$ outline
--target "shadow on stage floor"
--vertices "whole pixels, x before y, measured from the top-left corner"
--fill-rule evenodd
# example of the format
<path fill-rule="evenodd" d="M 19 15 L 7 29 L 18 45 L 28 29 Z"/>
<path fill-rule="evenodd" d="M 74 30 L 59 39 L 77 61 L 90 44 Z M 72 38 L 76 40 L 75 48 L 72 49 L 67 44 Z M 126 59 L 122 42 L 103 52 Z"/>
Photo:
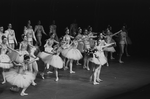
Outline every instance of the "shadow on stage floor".
<path fill-rule="evenodd" d="M 26 92 L 30 95 L 22 97 L 21 97 L 18 92 L 14 93 L 9 90 L 10 86 L 12 86 L 7 83 L 3 85 L 1 83 L 0 86 L 0 99 L 136 99 L 147 99 L 148 93 L 149 88 L 150 90 L 150 72 L 149 61 L 146 60 L 148 59 L 136 57 L 130 56 L 132 57 L 126 57 L 123 59 L 125 63 L 121 64 L 119 63 L 115 60 L 109 60 L 110 64 L 110 66 L 109 67 L 105 66 L 102 67 L 101 75 L 101 79 L 104 81 L 99 84 L 100 85 L 93 85 L 89 80 L 89 78 L 92 72 L 92 70 L 88 71 L 84 69 L 83 70 L 83 66 L 76 66 L 75 64 L 73 70 L 77 73 L 73 74 L 69 74 L 69 70 L 63 71 L 65 70 L 59 70 L 59 76 L 60 80 L 57 82 L 53 81 L 55 80 L 55 75 L 53 74 L 49 74 L 45 75 L 45 80 L 42 80 L 40 76 L 38 76 L 36 80 L 37 86 L 30 86 Z M 42 62 L 37 63 L 42 67 Z M 2 78 L 0 75 L 0 80 L 2 83 Z"/>

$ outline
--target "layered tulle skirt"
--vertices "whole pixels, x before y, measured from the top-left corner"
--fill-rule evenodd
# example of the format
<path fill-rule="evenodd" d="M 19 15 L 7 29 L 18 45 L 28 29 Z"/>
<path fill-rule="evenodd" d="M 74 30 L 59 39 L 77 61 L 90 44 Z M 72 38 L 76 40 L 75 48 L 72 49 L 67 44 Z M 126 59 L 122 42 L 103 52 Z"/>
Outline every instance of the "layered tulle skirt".
<path fill-rule="evenodd" d="M 12 61 L 14 61 L 18 63 L 22 63 L 24 60 L 24 55 L 26 54 L 30 54 L 26 51 L 17 51 L 20 53 L 18 53 L 14 51 L 10 51 L 12 52 L 8 53 L 8 55 Z"/>
<path fill-rule="evenodd" d="M 104 51 L 112 52 L 116 52 L 116 51 L 114 47 L 106 47 L 105 49 L 104 47 Z"/>
<path fill-rule="evenodd" d="M 42 60 L 45 64 L 49 64 L 51 62 L 53 54 L 48 53 L 44 52 L 40 52 L 38 55 L 38 57 L 42 59 Z"/>
<path fill-rule="evenodd" d="M 67 52 L 65 56 L 66 58 L 75 60 L 79 60 L 83 57 L 81 53 L 77 48 L 73 47 L 71 48 L 67 51 Z"/>
<path fill-rule="evenodd" d="M 35 75 L 32 73 L 28 71 L 24 71 L 23 73 L 18 73 L 16 69 L 12 69 L 8 72 L 5 72 L 6 81 L 10 83 L 12 85 L 14 85 L 21 88 L 26 88 L 31 84 L 34 79 L 35 81 Z"/>
<path fill-rule="evenodd" d="M 98 57 L 94 57 L 91 59 L 91 63 L 92 62 L 99 65 L 103 65 L 107 63 L 107 60 L 103 52 L 98 52 L 96 53 Z"/>
<path fill-rule="evenodd" d="M 59 55 L 57 55 L 49 54 L 45 52 L 41 52 L 41 54 L 40 52 L 38 56 L 42 59 L 44 63 L 48 64 L 56 68 L 60 68 L 59 69 L 63 68 L 63 61 Z"/>
<path fill-rule="evenodd" d="M 66 56 L 68 52 L 72 47 L 71 46 L 67 48 L 63 48 L 61 52 L 62 56 L 66 57 Z"/>
<path fill-rule="evenodd" d="M 63 68 L 63 62 L 62 58 L 58 55 L 53 55 L 51 58 L 51 60 L 49 62 L 50 65 L 56 68 L 60 68 L 59 69 Z"/>
<path fill-rule="evenodd" d="M 6 54 L 1 54 L 0 57 L 0 67 L 4 69 L 8 69 L 13 66 L 11 62 L 9 61 L 11 61 L 8 55 Z"/>

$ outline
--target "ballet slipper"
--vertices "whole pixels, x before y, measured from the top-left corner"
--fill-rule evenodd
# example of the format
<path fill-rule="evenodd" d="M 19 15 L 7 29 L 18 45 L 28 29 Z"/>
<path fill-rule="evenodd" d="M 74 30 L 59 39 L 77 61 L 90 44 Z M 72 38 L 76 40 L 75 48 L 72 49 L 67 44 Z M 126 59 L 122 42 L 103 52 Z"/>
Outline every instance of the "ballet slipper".
<path fill-rule="evenodd" d="M 5 84 L 6 82 L 7 81 L 3 81 L 2 84 Z"/>
<path fill-rule="evenodd" d="M 89 67 L 86 68 L 89 72 L 90 68 Z"/>
<path fill-rule="evenodd" d="M 75 73 L 75 71 L 70 71 L 70 74 Z"/>
<path fill-rule="evenodd" d="M 60 78 L 56 78 L 55 81 L 57 82 L 59 79 Z"/>
<path fill-rule="evenodd" d="M 93 82 L 93 86 L 94 85 L 100 84 L 97 82 Z"/>
<path fill-rule="evenodd" d="M 101 82 L 104 81 L 98 78 L 96 81 L 99 82 Z"/>
<path fill-rule="evenodd" d="M 124 62 L 120 60 L 119 63 L 124 63 Z"/>
<path fill-rule="evenodd" d="M 34 82 L 33 83 L 32 81 L 32 85 L 35 86 L 38 84 Z"/>
<path fill-rule="evenodd" d="M 23 93 L 19 94 L 22 96 L 29 95 L 27 93 Z"/>

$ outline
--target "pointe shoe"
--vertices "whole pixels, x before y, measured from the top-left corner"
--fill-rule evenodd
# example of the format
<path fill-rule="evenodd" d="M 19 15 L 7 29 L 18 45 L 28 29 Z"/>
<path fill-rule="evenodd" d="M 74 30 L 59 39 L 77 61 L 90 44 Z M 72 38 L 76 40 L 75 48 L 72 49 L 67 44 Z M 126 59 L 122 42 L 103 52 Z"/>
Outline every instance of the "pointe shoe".
<path fill-rule="evenodd" d="M 89 72 L 90 68 L 89 67 L 86 68 Z"/>
<path fill-rule="evenodd" d="M 119 63 L 124 63 L 124 62 L 120 60 Z"/>
<path fill-rule="evenodd" d="M 43 75 L 42 78 L 43 79 L 45 79 Z"/>
<path fill-rule="evenodd" d="M 7 81 L 3 81 L 2 84 L 5 84 L 6 82 Z"/>
<path fill-rule="evenodd" d="M 55 81 L 57 82 L 59 79 L 60 78 L 56 78 Z"/>
<path fill-rule="evenodd" d="M 70 71 L 70 74 L 75 73 L 75 71 Z"/>
<path fill-rule="evenodd" d="M 86 69 L 88 67 L 84 66 L 83 65 L 83 69 Z"/>
<path fill-rule="evenodd" d="M 106 66 L 109 67 L 109 64 L 107 62 Z"/>
<path fill-rule="evenodd" d="M 98 82 L 102 82 L 104 80 L 99 79 L 95 80 Z"/>
<path fill-rule="evenodd" d="M 97 82 L 93 82 L 93 86 L 94 85 L 100 84 Z"/>
<path fill-rule="evenodd" d="M 36 86 L 38 84 L 34 82 L 34 83 L 31 84 L 34 86 Z"/>
<path fill-rule="evenodd" d="M 22 96 L 29 95 L 27 93 L 23 93 L 19 94 Z"/>

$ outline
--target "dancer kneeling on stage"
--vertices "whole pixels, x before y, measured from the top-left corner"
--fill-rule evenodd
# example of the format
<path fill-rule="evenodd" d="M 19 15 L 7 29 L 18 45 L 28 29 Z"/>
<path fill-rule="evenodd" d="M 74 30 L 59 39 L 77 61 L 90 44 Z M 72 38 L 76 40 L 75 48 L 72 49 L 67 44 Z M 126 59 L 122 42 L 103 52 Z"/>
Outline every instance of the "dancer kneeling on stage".
<path fill-rule="evenodd" d="M 31 84 L 35 86 L 37 84 L 34 82 L 35 78 L 35 74 L 31 72 L 28 71 L 29 65 L 30 64 L 39 59 L 35 59 L 34 61 L 30 61 L 30 59 L 29 55 L 25 54 L 24 57 L 24 62 L 20 64 L 18 64 L 14 62 L 14 65 L 17 66 L 17 69 L 12 68 L 11 70 L 5 73 L 6 81 L 13 85 L 13 86 L 17 86 L 19 88 L 23 88 L 20 94 L 22 96 L 27 95 L 29 94 L 25 93 L 26 90 L 30 85 Z"/>

